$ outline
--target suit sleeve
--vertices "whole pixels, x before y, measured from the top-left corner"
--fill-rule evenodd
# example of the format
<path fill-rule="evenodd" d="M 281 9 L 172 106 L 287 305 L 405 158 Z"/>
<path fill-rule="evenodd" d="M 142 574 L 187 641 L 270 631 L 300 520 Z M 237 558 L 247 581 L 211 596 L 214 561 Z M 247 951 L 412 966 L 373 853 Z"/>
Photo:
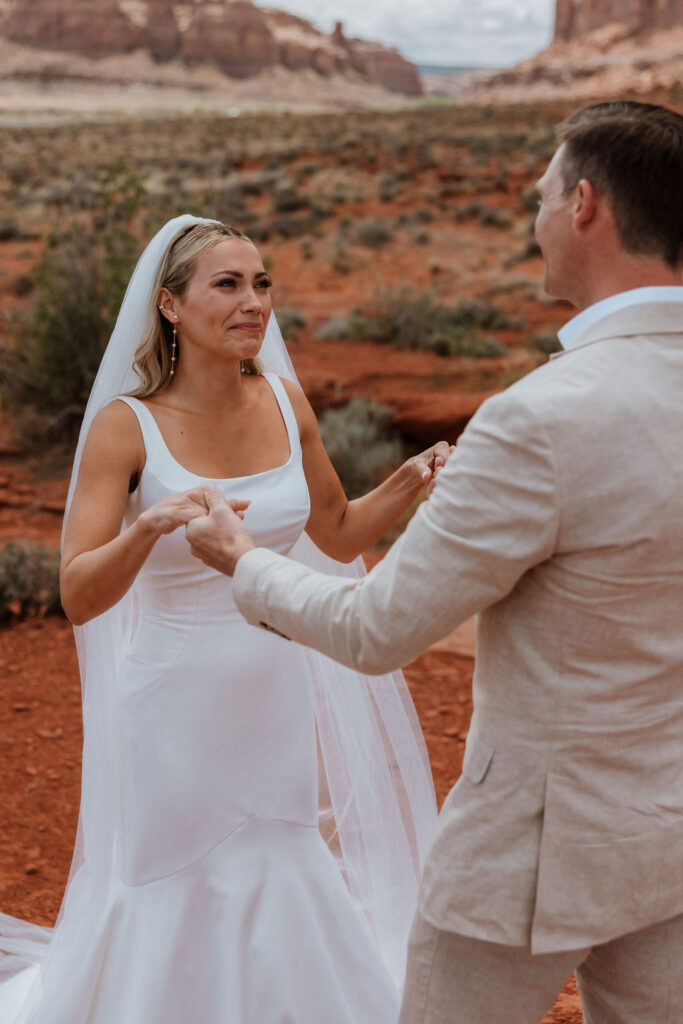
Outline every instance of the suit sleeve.
<path fill-rule="evenodd" d="M 457 448 L 439 477 L 430 501 L 423 503 L 404 533 L 384 558 L 363 580 L 349 580 L 323 575 L 265 549 L 255 549 L 239 559 L 234 584 L 235 601 L 248 622 L 271 629 L 318 650 L 340 662 L 370 674 L 380 674 L 404 665 L 469 617 L 506 596 L 527 570 L 552 556 L 559 524 L 558 486 L 553 454 L 543 423 L 524 400 L 526 389 L 517 397 L 513 389 L 486 402 L 460 438 Z"/>

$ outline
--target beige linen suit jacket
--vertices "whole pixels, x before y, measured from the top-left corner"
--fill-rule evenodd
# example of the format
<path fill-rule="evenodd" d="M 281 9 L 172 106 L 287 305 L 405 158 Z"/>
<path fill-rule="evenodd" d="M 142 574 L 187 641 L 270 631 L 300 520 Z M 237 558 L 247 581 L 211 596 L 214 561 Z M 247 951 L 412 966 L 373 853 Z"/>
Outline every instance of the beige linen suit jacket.
<path fill-rule="evenodd" d="M 431 497 L 381 563 L 362 582 L 325 577 L 260 548 L 239 560 L 235 581 L 236 602 L 249 622 L 266 626 L 372 674 L 404 664 L 474 613 L 479 613 L 473 715 L 461 777 L 444 804 L 419 893 L 423 917 L 440 928 L 541 953 L 591 946 L 683 912 L 683 305 L 673 302 L 644 304 L 615 312 L 588 329 L 574 346 L 482 406 L 463 434 Z"/>

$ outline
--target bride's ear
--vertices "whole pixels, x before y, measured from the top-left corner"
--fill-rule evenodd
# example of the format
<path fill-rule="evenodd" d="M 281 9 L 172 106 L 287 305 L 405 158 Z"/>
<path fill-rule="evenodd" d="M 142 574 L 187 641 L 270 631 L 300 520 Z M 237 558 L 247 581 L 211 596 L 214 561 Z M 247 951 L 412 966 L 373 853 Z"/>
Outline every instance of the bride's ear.
<path fill-rule="evenodd" d="M 163 316 L 170 322 L 177 320 L 177 315 L 175 309 L 174 297 L 170 291 L 166 288 L 161 288 L 159 293 L 157 305 Z"/>

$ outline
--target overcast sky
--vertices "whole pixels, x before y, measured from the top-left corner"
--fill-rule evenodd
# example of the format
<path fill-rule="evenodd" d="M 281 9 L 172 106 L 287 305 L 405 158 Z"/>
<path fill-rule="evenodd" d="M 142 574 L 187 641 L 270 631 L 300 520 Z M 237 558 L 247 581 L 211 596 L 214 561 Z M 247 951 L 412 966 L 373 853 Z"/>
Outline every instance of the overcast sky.
<path fill-rule="evenodd" d="M 459 65 L 507 66 L 536 53 L 550 42 L 556 0 L 258 0 L 262 6 L 279 7 L 308 18 L 321 30 L 330 31 L 337 19 L 343 21 L 346 34 L 379 41 L 397 47 L 403 55 L 417 63 Z"/>

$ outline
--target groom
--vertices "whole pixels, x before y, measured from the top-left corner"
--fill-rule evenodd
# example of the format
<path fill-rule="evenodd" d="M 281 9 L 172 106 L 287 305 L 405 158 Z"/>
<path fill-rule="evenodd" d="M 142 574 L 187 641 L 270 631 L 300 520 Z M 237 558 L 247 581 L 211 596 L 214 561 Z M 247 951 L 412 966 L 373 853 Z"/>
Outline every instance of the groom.
<path fill-rule="evenodd" d="M 473 713 L 461 778 L 447 797 L 427 862 L 410 943 L 401 1024 L 533 1024 L 544 1014 L 571 971 L 575 972 L 589 1024 L 674 1024 L 683 1020 L 683 170 L 683 117 L 665 108 L 626 102 L 592 106 L 572 116 L 559 129 L 560 146 L 538 185 L 541 200 L 535 232 L 545 259 L 546 289 L 582 311 L 559 332 L 564 351 L 482 407 L 462 435 L 431 496 L 381 563 L 363 581 L 327 578 L 272 552 L 253 548 L 247 529 L 217 493 L 209 492 L 210 516 L 191 522 L 186 530 L 196 556 L 235 577 L 234 596 L 248 622 L 278 631 L 368 673 L 381 673 L 407 662 L 470 616 L 479 612 Z"/>

